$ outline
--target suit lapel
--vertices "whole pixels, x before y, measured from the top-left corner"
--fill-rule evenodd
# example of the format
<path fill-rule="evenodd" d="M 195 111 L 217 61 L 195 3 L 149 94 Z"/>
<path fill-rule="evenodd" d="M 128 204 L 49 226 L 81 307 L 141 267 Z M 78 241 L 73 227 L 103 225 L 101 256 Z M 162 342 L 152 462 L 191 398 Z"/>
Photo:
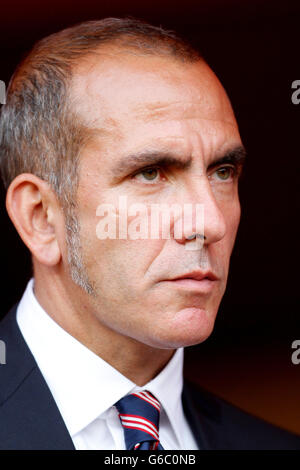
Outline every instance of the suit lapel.
<path fill-rule="evenodd" d="M 226 445 L 226 441 L 228 436 L 224 436 L 224 432 L 222 432 L 222 411 L 219 402 L 213 398 L 211 394 L 201 389 L 190 382 L 186 381 L 184 383 L 182 397 L 183 409 L 200 450 L 210 450 L 218 448 L 220 445 Z"/>
<path fill-rule="evenodd" d="M 0 366 L 0 422 L 7 423 L 5 428 L 0 425 L 0 449 L 74 449 L 73 443 L 60 413 L 49 389 L 20 331 L 16 321 L 16 305 L 6 316 L 0 324 L 0 339 L 5 340 L 6 348 L 7 363 Z M 216 449 L 218 438 L 218 428 L 220 424 L 220 408 L 216 402 L 207 397 L 205 392 L 197 389 L 191 384 L 185 381 L 182 396 L 184 412 L 200 449 Z"/>
<path fill-rule="evenodd" d="M 73 443 L 50 391 L 20 331 L 16 321 L 16 305 L 6 316 L 0 325 L 0 338 L 6 342 L 6 365 L 1 365 L 0 386 L 0 422 L 6 422 L 6 428 L 0 426 L 0 449 L 74 449 Z"/>

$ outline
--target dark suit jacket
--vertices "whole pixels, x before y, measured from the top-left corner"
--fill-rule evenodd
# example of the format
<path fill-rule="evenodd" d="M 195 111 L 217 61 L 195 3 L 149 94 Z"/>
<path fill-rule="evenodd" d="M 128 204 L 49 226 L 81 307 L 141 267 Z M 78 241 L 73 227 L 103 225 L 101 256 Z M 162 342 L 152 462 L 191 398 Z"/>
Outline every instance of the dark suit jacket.
<path fill-rule="evenodd" d="M 20 450 L 27 449 L 75 449 L 59 411 L 47 385 L 20 331 L 16 321 L 16 305 L 0 324 L 0 339 L 6 342 L 6 349 L 7 363 L 0 366 L 0 450 L 16 449 Z M 218 398 L 188 383 L 185 382 L 182 397 L 184 411 L 200 449 L 300 449 L 300 437 L 296 436 L 266 423 L 246 413 Z"/>

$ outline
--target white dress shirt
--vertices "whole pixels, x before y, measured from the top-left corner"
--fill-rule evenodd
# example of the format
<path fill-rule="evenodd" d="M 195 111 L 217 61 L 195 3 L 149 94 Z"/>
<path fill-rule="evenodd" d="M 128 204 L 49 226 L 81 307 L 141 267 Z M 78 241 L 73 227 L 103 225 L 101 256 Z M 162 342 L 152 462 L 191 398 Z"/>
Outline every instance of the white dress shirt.
<path fill-rule="evenodd" d="M 124 396 L 134 391 L 145 389 L 151 392 L 162 404 L 159 431 L 161 445 L 167 450 L 175 450 L 179 449 L 190 450 L 198 449 L 197 445 L 183 412 L 181 397 L 183 382 L 182 370 L 183 366 L 183 348 L 178 349 L 163 370 L 152 380 L 143 387 L 139 387 L 90 350 L 59 326 L 44 310 L 37 301 L 33 289 L 35 280 L 31 279 L 28 284 L 17 310 L 17 321 L 22 334 L 37 363 L 40 370 L 53 396 L 76 449 L 81 450 L 107 450 L 126 449 L 123 430 L 114 404 Z"/>

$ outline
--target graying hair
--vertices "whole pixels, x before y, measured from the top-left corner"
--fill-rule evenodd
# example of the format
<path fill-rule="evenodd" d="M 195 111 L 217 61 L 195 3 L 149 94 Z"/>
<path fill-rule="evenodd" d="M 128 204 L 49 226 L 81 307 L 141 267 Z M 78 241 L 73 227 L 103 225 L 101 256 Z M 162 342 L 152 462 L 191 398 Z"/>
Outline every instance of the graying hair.
<path fill-rule="evenodd" d="M 78 279 L 80 267 L 79 242 L 76 238 L 80 227 L 76 218 L 76 195 L 78 184 L 78 168 L 80 152 L 90 135 L 89 127 L 72 107 L 69 92 L 73 69 L 80 59 L 96 51 L 102 46 L 109 44 L 115 45 L 121 49 L 138 50 L 141 54 L 164 55 L 185 62 L 194 62 L 201 58 L 200 54 L 189 44 L 171 32 L 136 19 L 107 18 L 102 20 L 85 22 L 51 35 L 39 41 L 17 68 L 8 86 L 6 104 L 2 106 L 0 117 L 0 171 L 6 189 L 16 176 L 23 173 L 32 173 L 49 183 L 55 192 L 65 213 L 69 251 L 77 246 L 78 252 L 70 255 L 70 262 L 74 268 L 72 277 Z"/>

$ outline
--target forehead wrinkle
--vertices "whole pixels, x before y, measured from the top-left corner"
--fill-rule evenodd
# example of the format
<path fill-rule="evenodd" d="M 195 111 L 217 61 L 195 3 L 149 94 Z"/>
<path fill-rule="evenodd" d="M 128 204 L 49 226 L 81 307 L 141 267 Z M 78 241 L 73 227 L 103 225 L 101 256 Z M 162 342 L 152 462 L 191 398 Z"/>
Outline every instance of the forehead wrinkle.
<path fill-rule="evenodd" d="M 234 115 L 232 120 L 227 119 L 213 118 L 212 113 L 216 111 L 208 109 L 202 112 L 195 108 L 195 103 L 187 104 L 182 104 L 181 101 L 163 104 L 159 103 L 154 103 L 140 104 L 134 107 L 134 111 L 136 114 L 136 118 L 142 120 L 146 123 L 156 120 L 162 121 L 165 120 L 175 121 L 182 120 L 206 121 L 211 122 L 222 122 L 236 128 L 236 125 Z"/>
<path fill-rule="evenodd" d="M 154 118 L 164 117 L 168 118 L 170 114 L 174 116 L 174 113 L 180 117 L 184 117 L 187 113 L 188 104 L 186 103 L 183 104 L 182 101 L 173 101 L 168 103 L 156 102 L 151 102 L 147 103 L 139 104 L 134 107 L 134 111 L 144 119 L 146 120 L 146 122 L 151 120 Z M 189 107 L 193 105 L 192 103 Z"/>

